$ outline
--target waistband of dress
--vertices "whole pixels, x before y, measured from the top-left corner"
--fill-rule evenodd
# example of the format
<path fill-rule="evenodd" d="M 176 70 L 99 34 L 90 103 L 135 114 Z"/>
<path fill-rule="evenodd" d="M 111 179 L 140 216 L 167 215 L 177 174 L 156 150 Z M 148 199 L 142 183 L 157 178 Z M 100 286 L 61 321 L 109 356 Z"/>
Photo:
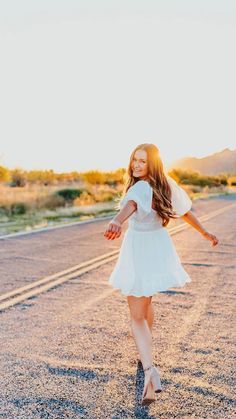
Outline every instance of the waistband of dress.
<path fill-rule="evenodd" d="M 152 232 L 158 230 L 160 230 L 166 228 L 161 225 L 163 224 L 155 223 L 144 223 L 140 224 L 136 223 L 135 224 L 131 223 L 129 223 L 129 230 L 135 231 L 146 232 Z"/>

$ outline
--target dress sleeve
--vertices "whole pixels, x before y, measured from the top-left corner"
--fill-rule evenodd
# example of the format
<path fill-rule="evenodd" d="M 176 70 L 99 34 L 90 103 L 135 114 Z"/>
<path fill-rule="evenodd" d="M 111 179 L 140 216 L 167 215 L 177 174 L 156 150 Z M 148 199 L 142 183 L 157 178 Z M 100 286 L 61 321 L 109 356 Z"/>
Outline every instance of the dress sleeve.
<path fill-rule="evenodd" d="M 177 216 L 181 217 L 182 216 L 190 210 L 192 206 L 192 202 L 190 198 L 183 188 L 177 184 L 177 183 L 174 179 L 167 175 L 167 179 L 172 191 L 172 198 L 171 198 L 173 210 L 175 211 Z"/>
<path fill-rule="evenodd" d="M 130 187 L 127 192 L 125 196 L 120 202 L 120 208 L 124 208 L 122 207 L 130 200 L 134 200 L 137 204 L 137 213 L 140 219 L 144 218 L 145 216 L 151 212 L 152 208 L 152 188 L 148 181 L 140 180 Z"/>

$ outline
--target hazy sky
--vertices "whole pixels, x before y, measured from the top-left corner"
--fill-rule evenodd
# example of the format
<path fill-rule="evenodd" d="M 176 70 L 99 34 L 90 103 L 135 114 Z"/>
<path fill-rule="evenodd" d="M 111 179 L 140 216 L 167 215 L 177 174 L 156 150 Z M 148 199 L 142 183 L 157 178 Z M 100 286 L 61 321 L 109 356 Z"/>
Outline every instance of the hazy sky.
<path fill-rule="evenodd" d="M 90 169 L 113 170 L 119 167 L 126 167 L 131 152 L 139 143 L 148 142 L 158 145 L 165 166 L 176 159 L 187 156 L 201 157 L 226 148 L 236 149 L 236 129 L 235 125 L 236 105 L 236 63 L 235 52 L 236 30 L 236 2 L 225 0 L 162 0 L 77 1 L 67 0 L 0 0 L 0 164 L 10 168 L 19 167 L 26 169 L 52 169 L 56 171 L 82 171 Z"/>

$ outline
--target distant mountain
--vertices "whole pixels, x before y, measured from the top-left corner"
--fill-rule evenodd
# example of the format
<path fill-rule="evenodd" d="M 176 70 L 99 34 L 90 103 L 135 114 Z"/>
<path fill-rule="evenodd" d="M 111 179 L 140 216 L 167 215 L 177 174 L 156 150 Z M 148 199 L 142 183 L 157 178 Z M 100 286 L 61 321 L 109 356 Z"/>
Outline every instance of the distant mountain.
<path fill-rule="evenodd" d="M 179 169 L 196 171 L 202 174 L 207 175 L 216 175 L 221 173 L 225 173 L 236 174 L 236 149 L 231 151 L 228 147 L 226 149 L 208 156 L 202 158 L 190 157 L 186 157 L 172 162 L 168 169 L 169 170 L 175 169 L 179 168 Z"/>

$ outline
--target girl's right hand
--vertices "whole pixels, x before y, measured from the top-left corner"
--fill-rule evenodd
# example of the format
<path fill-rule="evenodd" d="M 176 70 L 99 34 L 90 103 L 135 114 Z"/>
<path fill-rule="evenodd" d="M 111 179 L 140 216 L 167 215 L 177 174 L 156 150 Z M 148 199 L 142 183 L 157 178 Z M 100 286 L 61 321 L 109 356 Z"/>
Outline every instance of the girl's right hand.
<path fill-rule="evenodd" d="M 114 240 L 116 238 L 120 237 L 121 233 L 121 227 L 120 223 L 114 222 L 111 220 L 108 225 L 108 227 L 105 232 L 104 235 L 105 238 Z"/>
<path fill-rule="evenodd" d="M 202 233 L 203 237 L 207 238 L 206 239 L 211 241 L 212 242 L 212 246 L 216 246 L 219 242 L 218 238 L 214 235 L 206 231 L 207 232 Z"/>

